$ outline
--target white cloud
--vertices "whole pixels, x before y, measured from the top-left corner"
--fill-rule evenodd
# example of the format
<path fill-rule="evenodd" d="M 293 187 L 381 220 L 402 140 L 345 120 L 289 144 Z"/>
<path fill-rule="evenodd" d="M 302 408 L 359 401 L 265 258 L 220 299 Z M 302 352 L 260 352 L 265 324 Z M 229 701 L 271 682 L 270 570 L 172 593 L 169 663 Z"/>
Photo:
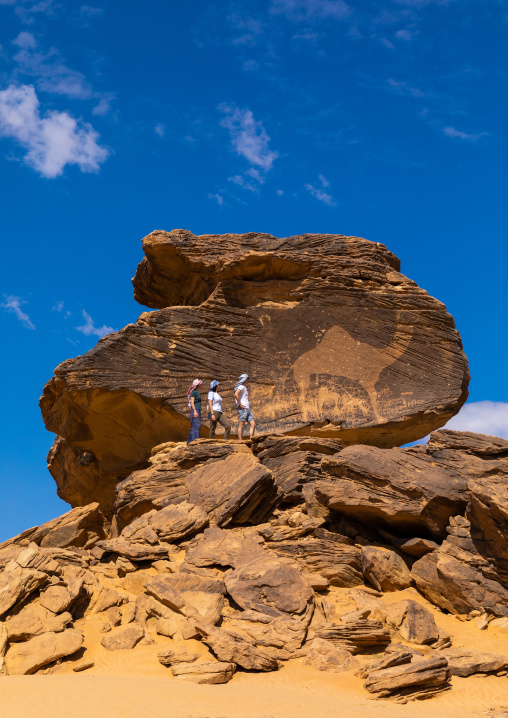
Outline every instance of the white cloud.
<path fill-rule="evenodd" d="M 248 109 L 241 109 L 235 106 L 223 104 L 218 107 L 225 115 L 220 125 L 229 130 L 233 149 L 251 164 L 259 167 L 266 172 L 270 170 L 274 161 L 278 158 L 278 153 L 269 149 L 270 138 L 266 132 L 261 122 L 255 120 L 252 111 Z"/>
<path fill-rule="evenodd" d="M 62 174 L 66 164 L 77 164 L 82 172 L 97 172 L 108 155 L 108 151 L 98 144 L 99 134 L 87 123 L 80 123 L 66 112 L 50 111 L 42 118 L 39 109 L 39 101 L 33 86 L 24 85 L 20 86 L 11 85 L 8 89 L 0 92 L 0 136 L 16 140 L 27 151 L 23 161 L 46 178 L 54 178 Z"/>
<path fill-rule="evenodd" d="M 415 33 L 412 32 L 406 29 L 401 29 L 394 34 L 396 38 L 408 43 L 412 41 Z"/>
<path fill-rule="evenodd" d="M 313 197 L 329 206 L 336 206 L 336 203 L 331 195 L 323 189 L 329 187 L 330 183 L 323 174 L 319 174 L 318 178 L 321 184 L 321 187 L 317 187 L 311 184 L 306 184 L 305 187 L 311 194 Z"/>
<path fill-rule="evenodd" d="M 208 196 L 209 199 L 215 199 L 219 205 L 220 206 L 222 206 L 224 202 L 224 197 L 221 195 L 217 193 L 215 194 L 211 194 L 212 193 L 208 194 Z"/>
<path fill-rule="evenodd" d="M 7 312 L 13 313 L 20 322 L 28 329 L 35 330 L 35 327 L 26 313 L 22 311 L 21 304 L 27 303 L 19 297 L 11 295 L 4 295 L 5 298 L 1 305 Z"/>
<path fill-rule="evenodd" d="M 285 14 L 291 19 L 297 21 L 302 21 L 314 18 L 332 18 L 340 20 L 347 18 L 351 13 L 351 9 L 349 5 L 342 0 L 272 0 L 270 10 L 273 14 Z"/>
<path fill-rule="evenodd" d="M 474 402 L 465 404 L 457 415 L 450 420 L 444 428 L 460 431 L 467 431 L 501 437 L 508 440 L 508 402 L 497 402 L 485 400 L 485 401 Z"/>
<path fill-rule="evenodd" d="M 52 311 L 55 311 L 60 312 L 63 310 L 64 306 L 64 301 L 57 301 L 53 307 L 52 306 Z"/>
<path fill-rule="evenodd" d="M 164 137 L 165 131 L 165 127 L 162 123 L 157 123 L 154 128 L 154 132 L 160 137 Z"/>
<path fill-rule="evenodd" d="M 93 109 L 91 113 L 97 116 L 105 116 L 111 109 L 111 104 L 115 97 L 115 93 L 105 93 L 101 95 L 94 94 L 94 97 L 100 97 L 100 100 L 97 105 Z"/>
<path fill-rule="evenodd" d="M 488 136 L 489 133 L 485 132 L 474 134 L 469 134 L 458 130 L 452 126 L 448 126 L 443 129 L 443 133 L 447 136 L 454 139 L 458 139 L 466 141 L 475 141 L 483 137 Z"/>
<path fill-rule="evenodd" d="M 80 326 L 76 327 L 77 330 L 87 336 L 97 336 L 101 338 L 112 332 L 117 331 L 111 327 L 104 325 L 101 327 L 95 327 L 94 321 L 91 317 L 87 312 L 83 310 L 82 313 L 83 317 L 85 320 L 85 325 Z"/>

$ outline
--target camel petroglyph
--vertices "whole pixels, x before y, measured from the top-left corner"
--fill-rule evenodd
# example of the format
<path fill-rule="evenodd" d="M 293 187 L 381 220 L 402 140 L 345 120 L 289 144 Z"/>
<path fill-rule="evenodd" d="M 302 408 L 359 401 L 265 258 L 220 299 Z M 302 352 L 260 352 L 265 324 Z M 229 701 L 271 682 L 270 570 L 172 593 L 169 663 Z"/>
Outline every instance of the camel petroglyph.
<path fill-rule="evenodd" d="M 406 327 L 402 330 L 398 328 L 390 344 L 379 347 L 358 340 L 344 328 L 337 326 L 328 329 L 318 345 L 298 358 L 291 369 L 293 377 L 299 388 L 301 397 L 308 397 L 312 384 L 311 375 L 316 375 L 316 367 L 329 367 L 329 374 L 338 377 L 344 377 L 360 385 L 368 395 L 371 406 L 363 409 L 372 409 L 377 421 L 383 420 L 378 408 L 378 395 L 375 386 L 383 370 L 392 364 L 405 353 L 412 340 L 412 328 Z M 323 406 L 330 392 L 326 387 L 320 387 L 316 398 L 319 405 Z"/>

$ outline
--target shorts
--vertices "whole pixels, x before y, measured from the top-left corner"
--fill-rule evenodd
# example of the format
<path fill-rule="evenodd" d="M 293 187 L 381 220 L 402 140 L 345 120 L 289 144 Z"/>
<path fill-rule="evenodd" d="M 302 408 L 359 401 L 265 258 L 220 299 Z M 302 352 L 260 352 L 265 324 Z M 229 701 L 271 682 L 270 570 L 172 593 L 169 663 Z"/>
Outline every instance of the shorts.
<path fill-rule="evenodd" d="M 254 417 L 252 413 L 249 408 L 242 409 L 238 408 L 237 408 L 239 420 L 241 422 L 249 422 L 254 420 Z"/>

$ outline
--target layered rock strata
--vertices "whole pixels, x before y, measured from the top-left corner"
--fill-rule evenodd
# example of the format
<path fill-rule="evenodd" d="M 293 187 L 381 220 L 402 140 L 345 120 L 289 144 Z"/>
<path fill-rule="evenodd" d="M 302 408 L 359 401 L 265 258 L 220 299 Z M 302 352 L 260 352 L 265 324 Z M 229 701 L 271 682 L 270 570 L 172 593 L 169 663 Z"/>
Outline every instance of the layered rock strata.
<path fill-rule="evenodd" d="M 310 489 L 320 498 L 316 485 L 333 480 L 329 465 L 352 452 L 321 439 L 313 446 L 292 437 L 262 437 L 252 445 L 199 439 L 191 445 L 168 443 L 155 448 L 150 467 L 120 482 L 112 520 L 106 519 L 96 503 L 74 509 L 40 527 L 34 527 L 0 545 L 0 674 L 30 674 L 42 671 L 93 670 L 97 651 L 141 651 L 164 665 L 175 680 L 222 684 L 234 678 L 235 671 L 276 671 L 284 661 L 303 659 L 309 670 L 356 671 L 364 678 L 367 692 L 401 702 L 430 697 L 450 688 L 450 675 L 465 677 L 478 674 L 507 675 L 508 655 L 493 655 L 452 645 L 455 637 L 441 625 L 440 614 L 431 612 L 422 597 L 463 620 L 475 620 L 480 630 L 503 630 L 508 614 L 508 588 L 504 577 L 504 542 L 491 551 L 490 536 L 506 536 L 502 483 L 508 474 L 508 442 L 485 436 L 449 431 L 434 432 L 427 447 L 383 450 L 389 457 L 378 462 L 378 473 L 371 480 L 405 516 L 403 524 L 385 521 L 377 527 L 367 514 L 353 518 L 328 505 L 321 516 L 313 516 L 304 498 Z M 423 488 L 412 497 L 427 507 L 432 491 L 446 512 L 454 511 L 458 481 L 462 513 L 449 516 L 445 533 L 434 541 L 418 536 L 429 529 L 421 520 L 422 511 L 401 500 L 410 490 L 400 477 L 413 471 L 415 455 L 428 465 L 420 473 Z M 309 451 L 322 456 L 319 472 L 305 483 L 299 500 L 286 492 L 263 462 L 281 458 L 277 472 L 298 453 Z M 93 648 L 86 635 L 101 635 L 100 648 Z M 355 447 L 355 467 L 363 453 L 373 448 Z M 399 469 L 390 477 L 386 469 L 392 459 Z M 440 472 L 449 472 L 448 490 Z"/>
<path fill-rule="evenodd" d="M 466 400 L 469 374 L 460 339 L 446 308 L 400 272 L 400 261 L 381 244 L 342 235 L 305 235 L 283 238 L 262 234 L 196 236 L 186 230 L 156 231 L 143 240 L 145 255 L 133 280 L 136 300 L 159 310 L 142 314 L 136 323 L 104 338 L 86 355 L 62 363 L 44 389 L 40 405 L 46 426 L 60 437 L 48 459 L 61 496 L 74 506 L 94 500 L 110 511 L 115 480 L 143 467 L 153 447 L 165 441 L 186 439 L 189 424 L 186 391 L 193 378 L 220 379 L 227 415 L 235 416 L 232 388 L 236 377 L 245 370 L 252 376 L 251 399 L 259 429 L 269 432 L 340 439 L 346 444 L 363 443 L 387 448 L 420 438 L 452 417 Z M 280 479 L 291 496 L 313 471 L 314 456 L 298 458 L 300 480 Z"/>

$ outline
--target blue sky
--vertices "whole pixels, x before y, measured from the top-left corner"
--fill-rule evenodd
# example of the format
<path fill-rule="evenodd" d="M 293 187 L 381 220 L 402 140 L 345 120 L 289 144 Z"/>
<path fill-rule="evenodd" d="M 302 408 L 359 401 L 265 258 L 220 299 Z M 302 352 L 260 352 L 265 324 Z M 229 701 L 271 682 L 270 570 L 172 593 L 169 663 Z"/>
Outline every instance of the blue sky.
<path fill-rule="evenodd" d="M 66 511 L 67 505 L 58 499 L 44 460 L 53 438 L 43 427 L 37 404 L 43 385 L 59 361 L 88 351 L 102 334 L 134 321 L 143 309 L 133 301 L 130 279 L 142 257 L 140 239 L 154 229 L 188 228 L 195 233 L 263 231 L 280 236 L 310 232 L 345 233 L 384 243 L 402 259 L 402 271 L 446 304 L 456 319 L 471 366 L 470 404 L 454 425 L 508 437 L 505 308 L 506 265 L 507 61 L 508 2 L 501 0 L 246 0 L 242 2 L 100 2 L 82 5 L 54 0 L 0 0 L 0 235 L 2 242 L 0 297 L 3 393 L 0 471 L 0 540 Z"/>

